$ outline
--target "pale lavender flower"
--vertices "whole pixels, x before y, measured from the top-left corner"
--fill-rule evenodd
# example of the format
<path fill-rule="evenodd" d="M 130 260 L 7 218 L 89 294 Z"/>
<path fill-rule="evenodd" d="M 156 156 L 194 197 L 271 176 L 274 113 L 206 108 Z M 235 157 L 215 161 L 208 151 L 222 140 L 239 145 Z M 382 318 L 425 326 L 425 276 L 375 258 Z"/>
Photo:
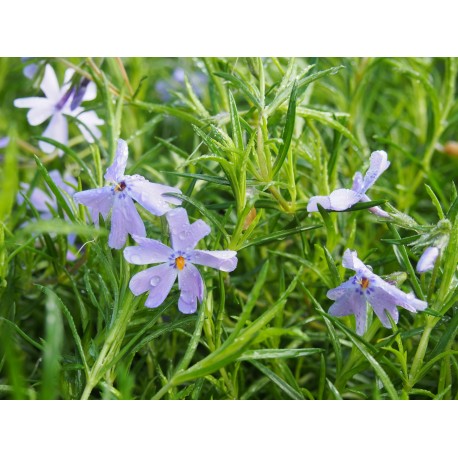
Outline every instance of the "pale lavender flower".
<path fill-rule="evenodd" d="M 57 212 L 58 206 L 57 200 L 56 198 L 47 187 L 49 194 L 38 188 L 33 189 L 29 197 L 30 202 L 40 215 L 40 219 L 48 220 L 53 218 L 52 209 Z M 49 175 L 56 185 L 67 194 L 71 197 L 75 193 L 75 189 L 77 186 L 77 181 L 72 175 L 66 172 L 63 177 L 58 170 L 51 170 Z M 76 234 L 68 234 L 67 239 L 68 243 L 67 260 L 74 261 L 76 258 L 73 252 L 76 238 Z M 23 193 L 26 194 L 30 187 L 27 183 L 20 183 L 20 187 Z M 18 192 L 17 199 L 18 204 L 21 205 L 25 200 L 22 194 Z M 68 216 L 64 213 L 64 218 L 68 221 Z M 67 196 L 63 194 L 64 199 L 68 201 Z"/>
<path fill-rule="evenodd" d="M 10 140 L 8 136 L 0 138 L 0 148 L 6 148 L 7 144 L 8 145 Z"/>
<path fill-rule="evenodd" d="M 439 255 L 440 251 L 438 247 L 434 246 L 430 246 L 424 251 L 417 264 L 416 269 L 418 273 L 423 273 L 432 270 Z"/>
<path fill-rule="evenodd" d="M 328 291 L 327 297 L 335 301 L 329 310 L 330 315 L 338 316 L 355 315 L 356 321 L 356 331 L 359 335 L 363 335 L 365 331 L 367 318 L 366 313 L 366 301 L 371 305 L 375 313 L 385 327 L 391 328 L 391 324 L 386 313 L 390 315 L 396 324 L 400 315 L 396 306 L 400 306 L 414 313 L 423 310 L 427 307 L 427 302 L 418 299 L 411 293 L 405 293 L 373 273 L 357 256 L 357 252 L 347 249 L 344 254 L 342 263 L 344 267 L 354 270 L 356 274 L 338 287 Z"/>
<path fill-rule="evenodd" d="M 47 137 L 66 145 L 68 142 L 68 123 L 66 115 L 76 118 L 83 124 L 77 124 L 87 142 L 93 143 L 94 139 L 93 137 L 100 138 L 101 133 L 97 126 L 104 124 L 103 120 L 99 119 L 94 111 L 85 111 L 81 106 L 72 107 L 71 102 L 72 98 L 75 94 L 75 90 L 72 86 L 71 81 L 74 71 L 68 68 L 65 73 L 64 84 L 60 89 L 56 75 L 52 67 L 48 63 L 45 68 L 44 76 L 40 86 L 46 97 L 32 97 L 16 99 L 14 105 L 20 108 L 29 108 L 27 115 L 29 124 L 34 126 L 41 124 L 51 117 L 51 120 L 44 132 L 42 136 Z M 90 82 L 81 101 L 86 101 L 93 100 L 96 96 L 96 86 L 93 82 Z M 40 140 L 39 145 L 42 151 L 46 153 L 51 153 L 56 149 L 52 144 Z M 64 153 L 59 149 L 59 156 Z"/>
<path fill-rule="evenodd" d="M 202 302 L 203 298 L 204 284 L 201 276 L 194 264 L 207 266 L 230 273 L 237 267 L 237 253 L 231 250 L 215 251 L 198 250 L 194 249 L 198 241 L 210 233 L 210 228 L 202 219 L 190 224 L 186 210 L 182 207 L 169 211 L 166 215 L 170 231 L 172 248 L 152 239 L 136 236 L 132 237 L 140 245 L 125 248 L 124 257 L 130 263 L 138 265 L 161 263 L 158 265 L 147 269 L 133 276 L 129 285 L 133 294 L 137 296 L 149 291 L 145 306 L 153 308 L 161 305 L 169 293 L 177 277 L 180 293 L 178 307 L 181 312 L 187 314 L 194 313 L 197 308 L 197 301 Z"/>
<path fill-rule="evenodd" d="M 144 237 L 146 233 L 144 224 L 135 206 L 133 200 L 137 201 L 140 205 L 153 214 L 160 216 L 171 209 L 170 204 L 181 205 L 181 200 L 175 197 L 162 195 L 166 193 L 182 193 L 178 188 L 152 183 L 139 175 L 124 175 L 128 157 L 128 146 L 124 140 L 119 139 L 116 154 L 113 164 L 108 168 L 104 177 L 113 184 L 97 189 L 93 189 L 79 192 L 74 195 L 75 202 L 89 207 L 94 224 L 98 224 L 100 213 L 105 220 L 112 209 L 111 228 L 108 243 L 111 248 L 120 249 L 125 245 L 128 234 Z"/>
<path fill-rule="evenodd" d="M 334 191 L 328 196 L 315 196 L 310 199 L 307 207 L 307 211 L 312 212 L 318 211 L 317 204 L 320 204 L 324 209 L 338 211 L 342 211 L 346 210 L 358 202 L 369 202 L 370 200 L 366 194 L 367 190 L 371 187 L 383 172 L 389 167 L 390 163 L 387 159 L 387 153 L 384 151 L 376 151 L 371 154 L 370 161 L 370 166 L 363 179 L 361 172 L 357 172 L 354 177 L 352 189 L 341 188 Z M 389 214 L 377 207 L 372 207 L 369 210 L 381 217 L 389 217 Z"/>
<path fill-rule="evenodd" d="M 38 67 L 39 67 L 37 63 L 32 63 L 25 66 L 24 65 L 23 72 L 24 76 L 25 76 L 29 79 L 33 79 L 38 71 Z M 30 57 L 22 57 L 21 59 L 23 63 L 24 63 L 31 59 Z"/>

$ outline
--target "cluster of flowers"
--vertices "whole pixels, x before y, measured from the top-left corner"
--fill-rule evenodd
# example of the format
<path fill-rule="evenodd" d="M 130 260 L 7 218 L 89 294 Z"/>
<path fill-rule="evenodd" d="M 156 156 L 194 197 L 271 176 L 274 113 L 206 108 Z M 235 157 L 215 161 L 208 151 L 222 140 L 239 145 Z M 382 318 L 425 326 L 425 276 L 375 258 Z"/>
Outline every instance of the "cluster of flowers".
<path fill-rule="evenodd" d="M 71 175 L 65 174 L 63 178 L 57 170 L 50 171 L 50 175 L 56 185 L 76 201 L 88 207 L 94 224 L 98 225 L 100 213 L 105 220 L 111 215 L 111 227 L 108 244 L 113 249 L 123 249 L 129 233 L 139 245 L 124 249 L 125 260 L 133 264 L 159 264 L 133 276 L 129 287 L 135 296 L 150 291 L 145 306 L 156 307 L 162 304 L 169 293 L 177 277 L 180 294 L 177 308 L 184 313 L 195 313 L 198 301 L 203 301 L 204 284 L 201 276 L 194 264 L 207 266 L 226 272 L 232 272 L 237 267 L 237 253 L 231 250 L 211 251 L 194 249 L 198 242 L 210 232 L 210 228 L 202 219 L 190 224 L 186 210 L 181 207 L 172 209 L 171 205 L 181 205 L 181 200 L 166 193 L 181 194 L 180 189 L 150 182 L 140 175 L 124 175 L 128 157 L 127 143 L 120 139 L 113 164 L 106 170 L 105 179 L 112 184 L 101 188 L 74 193 L 77 182 Z M 54 69 L 47 63 L 40 87 L 45 96 L 15 99 L 15 107 L 29 108 L 27 115 L 29 125 L 38 125 L 51 118 L 43 136 L 64 144 L 68 143 L 68 117 L 77 119 L 79 127 L 85 139 L 90 142 L 102 135 L 97 126 L 104 124 L 94 111 L 86 111 L 80 106 L 82 102 L 92 100 L 96 97 L 96 85 L 83 77 L 77 84 L 72 82 L 74 71 L 69 69 L 65 72 L 64 83 L 60 88 Z M 170 230 L 171 248 L 156 240 L 147 238 L 144 224 L 134 204 L 134 200 L 154 215 L 161 216 L 165 214 Z M 29 199 L 44 220 L 53 216 L 51 210 L 57 210 L 57 200 L 38 189 L 33 189 Z M 40 140 L 39 145 L 43 152 L 52 153 L 56 148 L 50 143 Z M 67 254 L 67 260 L 74 260 L 74 254 L 70 249 Z M 73 245 L 75 236 L 71 235 L 68 240 L 69 246 Z M 21 184 L 22 191 L 28 191 L 28 185 Z M 20 194 L 17 202 L 22 203 L 24 199 Z M 30 71 L 38 70 L 35 65 Z M 59 156 L 64 153 L 58 148 Z"/>
<path fill-rule="evenodd" d="M 120 138 L 113 164 L 106 170 L 105 179 L 112 184 L 105 187 L 78 192 L 73 195 L 75 202 L 88 206 L 94 224 L 98 224 L 100 214 L 106 220 L 111 210 L 111 227 L 108 243 L 111 248 L 119 249 L 123 248 L 130 233 L 139 246 L 125 248 L 123 255 L 129 263 L 139 265 L 160 263 L 133 276 L 130 282 L 130 288 L 134 295 L 139 295 L 149 291 L 149 296 L 145 303 L 146 307 L 157 307 L 162 304 L 169 293 L 177 277 L 180 294 L 178 305 L 179 310 L 184 313 L 194 313 L 197 308 L 197 300 L 203 301 L 204 284 L 200 274 L 194 264 L 207 266 L 226 272 L 232 272 L 237 267 L 237 253 L 231 250 L 211 251 L 194 249 L 198 242 L 210 232 L 210 228 L 202 219 L 190 224 L 186 210 L 182 206 L 172 209 L 170 205 L 181 205 L 181 199 L 167 194 L 181 194 L 180 189 L 150 182 L 140 175 L 125 175 L 128 153 L 127 143 Z M 154 215 L 161 216 L 165 214 L 170 230 L 171 248 L 156 240 L 147 238 L 144 224 L 135 206 L 133 199 Z"/>
<path fill-rule="evenodd" d="M 111 248 L 120 249 L 125 246 L 129 233 L 138 245 L 125 248 L 123 254 L 128 262 L 136 265 L 157 264 L 133 276 L 129 287 L 135 296 L 150 291 L 145 303 L 146 307 L 157 307 L 163 303 L 177 278 L 180 295 L 178 303 L 179 311 L 192 314 L 203 299 L 204 284 L 201 276 L 194 264 L 208 266 L 222 271 L 231 272 L 237 267 L 237 252 L 229 250 L 217 251 L 195 250 L 197 243 L 210 232 L 210 228 L 202 219 L 190 224 L 186 210 L 182 207 L 172 208 L 181 204 L 180 189 L 150 182 L 140 175 L 124 175 L 128 157 L 128 148 L 126 142 L 120 139 L 113 164 L 106 171 L 105 178 L 111 185 L 75 193 L 76 183 L 73 177 L 65 175 L 63 180 L 58 171 L 49 172 L 55 183 L 78 203 L 88 207 L 94 224 L 99 225 L 99 214 L 106 220 L 111 212 L 111 226 L 108 243 Z M 353 270 L 357 273 L 338 287 L 328 291 L 327 296 L 335 302 L 328 311 L 334 316 L 356 315 L 356 332 L 362 335 L 367 325 L 366 303 L 370 304 L 384 326 L 391 327 L 389 316 L 396 324 L 399 318 L 398 305 L 412 312 L 425 310 L 427 303 L 418 299 L 411 293 L 405 293 L 373 273 L 357 256 L 357 252 L 347 249 L 343 256 L 343 266 Z M 96 96 L 96 84 L 82 77 L 78 83 L 72 83 L 73 71 L 67 69 L 63 85 L 60 89 L 54 70 L 46 64 L 43 79 L 40 86 L 46 97 L 29 97 L 15 100 L 15 106 L 30 109 L 27 115 L 30 125 L 37 125 L 52 117 L 43 135 L 64 144 L 68 141 L 67 117 L 77 118 L 79 127 L 85 139 L 90 142 L 101 135 L 98 126 L 103 124 L 94 111 L 86 111 L 80 106 L 83 101 L 93 100 Z M 330 211 L 345 211 L 357 203 L 370 201 L 366 193 L 390 164 L 385 151 L 374 151 L 371 156 L 369 168 L 364 177 L 359 171 L 354 175 L 352 189 L 339 188 L 327 196 L 313 196 L 306 207 L 309 212 L 318 212 L 318 206 Z M 134 201 L 153 214 L 159 216 L 165 215 L 170 229 L 171 248 L 156 240 L 147 238 L 144 224 L 136 208 Z M 50 209 L 57 209 L 57 201 L 36 188 L 29 197 L 44 219 L 52 217 Z M 426 248 L 417 265 L 417 272 L 424 272 L 432 268 L 447 240 L 443 237 L 441 242 Z M 371 207 L 370 211 L 382 218 L 390 218 L 390 214 L 377 207 Z M 54 146 L 42 141 L 39 147 L 46 153 L 54 152 Z M 74 254 L 69 251 L 67 258 L 73 260 Z M 69 245 L 75 240 L 69 240 Z"/>
<path fill-rule="evenodd" d="M 342 265 L 346 268 L 354 270 L 356 274 L 338 287 L 328 291 L 327 297 L 335 301 L 329 310 L 330 314 L 336 316 L 354 315 L 356 320 L 356 332 L 363 336 L 367 323 L 367 315 L 366 304 L 369 303 L 380 320 L 385 327 L 391 328 L 391 324 L 388 314 L 396 324 L 400 315 L 396 306 L 400 306 L 414 313 L 427 308 L 427 302 L 418 299 L 411 293 L 405 293 L 373 273 L 371 269 L 358 258 L 356 252 L 348 249 L 344 252 Z M 385 151 L 376 151 L 371 154 L 369 168 L 364 177 L 359 171 L 354 176 L 352 189 L 341 188 L 334 191 L 328 196 L 314 196 L 310 200 L 306 209 L 311 212 L 318 212 L 318 205 L 328 210 L 337 211 L 343 211 L 348 209 L 359 202 L 369 202 L 366 192 L 390 165 Z M 368 209 L 379 217 L 390 218 L 389 214 L 378 207 Z M 417 268 L 424 266 L 423 256 L 419 261 Z"/>

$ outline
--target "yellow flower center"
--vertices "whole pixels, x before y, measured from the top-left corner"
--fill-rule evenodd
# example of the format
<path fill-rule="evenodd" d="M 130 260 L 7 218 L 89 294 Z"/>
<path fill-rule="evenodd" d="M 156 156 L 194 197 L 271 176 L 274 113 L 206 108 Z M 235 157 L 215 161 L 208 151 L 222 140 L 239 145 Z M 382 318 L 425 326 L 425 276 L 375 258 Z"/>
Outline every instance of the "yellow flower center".
<path fill-rule="evenodd" d="M 367 289 L 369 287 L 369 283 L 370 283 L 368 278 L 364 277 L 361 280 L 360 284 L 363 289 Z"/>
<path fill-rule="evenodd" d="M 181 271 L 184 268 L 185 264 L 185 259 L 181 256 L 180 256 L 175 259 L 175 264 L 177 268 Z"/>

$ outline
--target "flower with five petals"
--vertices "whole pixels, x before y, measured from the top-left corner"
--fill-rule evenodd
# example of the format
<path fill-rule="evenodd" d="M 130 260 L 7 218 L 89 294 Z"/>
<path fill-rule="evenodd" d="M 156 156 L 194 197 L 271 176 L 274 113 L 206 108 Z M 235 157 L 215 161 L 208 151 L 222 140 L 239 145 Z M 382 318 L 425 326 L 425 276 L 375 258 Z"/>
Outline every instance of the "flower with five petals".
<path fill-rule="evenodd" d="M 389 167 L 390 163 L 387 159 L 387 152 L 379 150 L 372 153 L 370 159 L 370 166 L 363 179 L 361 172 L 357 172 L 354 177 L 352 189 L 341 188 L 334 191 L 328 196 L 313 196 L 310 200 L 307 206 L 307 211 L 312 212 L 318 211 L 317 204 L 321 205 L 324 209 L 338 211 L 342 211 L 346 210 L 358 202 L 369 202 L 370 200 L 366 194 L 367 190 L 371 187 L 383 172 Z M 373 207 L 368 210 L 381 217 L 389 217 L 389 214 L 378 207 Z"/>
<path fill-rule="evenodd" d="M 160 263 L 158 265 L 147 269 L 133 276 L 129 285 L 133 294 L 137 296 L 149 291 L 145 306 L 153 308 L 161 305 L 169 293 L 177 277 L 180 294 L 178 302 L 178 307 L 181 312 L 187 314 L 194 313 L 197 308 L 197 300 L 203 301 L 204 284 L 201 276 L 194 264 L 207 266 L 230 273 L 237 267 L 237 252 L 229 250 L 217 251 L 195 250 L 198 241 L 210 233 L 210 228 L 202 219 L 190 224 L 186 210 L 181 207 L 169 211 L 166 215 L 170 230 L 171 242 L 171 248 L 155 240 L 137 236 L 133 237 L 138 246 L 124 248 L 124 257 L 130 263 L 139 265 Z"/>
<path fill-rule="evenodd" d="M 355 315 L 356 321 L 356 331 L 359 335 L 363 335 L 365 331 L 367 318 L 366 309 L 366 302 L 371 305 L 375 313 L 385 327 L 391 328 L 390 320 L 386 314 L 390 315 L 394 322 L 398 323 L 399 313 L 396 306 L 400 306 L 413 313 L 424 310 L 427 306 L 426 302 L 418 299 L 411 293 L 406 293 L 376 275 L 358 258 L 356 252 L 347 249 L 344 254 L 342 263 L 344 267 L 354 270 L 357 274 L 337 287 L 328 291 L 327 297 L 335 301 L 329 310 L 330 315 L 338 316 Z"/>
<path fill-rule="evenodd" d="M 73 197 L 76 203 L 83 204 L 89 208 L 94 224 L 98 224 L 100 213 L 105 220 L 112 209 L 111 220 L 111 227 L 108 244 L 111 248 L 120 249 L 125 245 L 128 234 L 145 237 L 146 233 L 144 224 L 135 206 L 133 200 L 137 201 L 141 206 L 155 215 L 160 216 L 171 209 L 170 204 L 181 205 L 181 200 L 175 197 L 162 195 L 166 193 L 181 193 L 180 189 L 150 182 L 140 175 L 124 175 L 128 157 L 128 146 L 124 140 L 119 139 L 115 158 L 113 164 L 108 168 L 104 177 L 113 184 L 101 188 L 88 190 L 75 193 Z"/>

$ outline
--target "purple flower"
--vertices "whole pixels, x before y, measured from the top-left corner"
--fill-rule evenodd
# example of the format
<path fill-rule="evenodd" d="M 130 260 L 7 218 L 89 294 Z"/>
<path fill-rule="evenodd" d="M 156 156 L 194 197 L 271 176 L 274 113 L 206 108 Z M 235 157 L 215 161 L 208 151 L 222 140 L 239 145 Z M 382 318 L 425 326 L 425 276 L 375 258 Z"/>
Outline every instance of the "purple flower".
<path fill-rule="evenodd" d="M 71 107 L 71 100 L 74 95 L 75 90 L 71 84 L 71 79 L 74 73 L 73 69 L 67 69 L 65 73 L 64 84 L 60 89 L 56 75 L 52 67 L 48 63 L 45 68 L 44 76 L 40 86 L 46 97 L 32 97 L 16 99 L 14 105 L 20 108 L 29 108 L 27 115 L 29 124 L 34 126 L 42 123 L 51 117 L 51 120 L 44 132 L 43 136 L 53 139 L 63 144 L 68 144 L 68 123 L 66 115 L 76 118 L 83 124 L 77 124 L 87 142 L 94 142 L 93 136 L 100 139 L 101 133 L 97 126 L 104 124 L 103 120 L 99 119 L 94 111 L 86 111 L 81 107 Z M 93 100 L 96 96 L 96 86 L 92 81 L 88 86 L 81 101 Z M 39 145 L 43 152 L 50 154 L 55 150 L 54 146 L 44 141 L 40 141 Z M 59 156 L 64 153 L 59 149 Z"/>
<path fill-rule="evenodd" d="M 0 137 L 0 148 L 6 148 L 7 144 L 8 145 L 10 140 L 9 137 L 5 136 L 7 137 Z"/>
<path fill-rule="evenodd" d="M 370 166 L 363 179 L 361 172 L 357 172 L 354 177 L 352 189 L 341 188 L 334 191 L 328 196 L 315 196 L 310 199 L 307 207 L 307 211 L 312 212 L 318 211 L 317 204 L 320 204 L 324 209 L 338 211 L 346 210 L 358 202 L 369 202 L 370 200 L 366 194 L 367 190 L 371 187 L 382 173 L 389 167 L 390 163 L 387 159 L 387 153 L 384 151 L 376 151 L 371 154 L 370 161 Z M 389 217 L 389 214 L 377 207 L 372 207 L 369 210 L 381 217 Z"/>
<path fill-rule="evenodd" d="M 57 200 L 52 193 L 48 194 L 38 188 L 34 188 L 31 193 L 29 199 L 31 203 L 40 215 L 40 219 L 48 220 L 53 218 L 53 214 L 50 209 L 57 211 L 58 205 Z M 56 185 L 71 197 L 73 195 L 78 184 L 74 177 L 68 173 L 65 173 L 63 178 L 58 170 L 53 170 L 48 173 Z M 67 252 L 67 260 L 74 261 L 76 257 L 71 248 L 75 246 L 76 234 L 69 234 L 67 238 L 69 250 Z M 30 186 L 26 183 L 21 183 L 20 186 L 22 191 L 26 193 Z M 20 206 L 23 203 L 25 199 L 19 192 L 17 196 L 17 201 Z M 69 217 L 64 213 L 64 217 L 67 221 Z M 67 200 L 66 194 L 63 194 L 63 198 Z"/>
<path fill-rule="evenodd" d="M 202 302 L 203 298 L 204 284 L 201 276 L 194 264 L 207 266 L 230 273 L 237 267 L 237 252 L 228 250 L 222 251 L 210 251 L 194 249 L 198 241 L 210 233 L 210 228 L 202 219 L 190 224 L 186 210 L 180 207 L 170 211 L 166 215 L 169 226 L 172 248 L 167 246 L 156 240 L 136 236 L 132 237 L 140 246 L 124 248 L 124 257 L 130 263 L 138 265 L 161 263 L 158 265 L 147 269 L 133 276 L 129 285 L 133 294 L 137 296 L 149 291 L 145 306 L 153 308 L 161 305 L 169 293 L 177 277 L 180 294 L 178 305 L 180 311 L 187 314 L 194 313 L 197 308 L 197 301 Z"/>
<path fill-rule="evenodd" d="M 181 205 L 181 199 L 162 195 L 166 193 L 182 193 L 178 188 L 152 183 L 139 175 L 124 175 L 128 157 L 128 146 L 124 140 L 119 139 L 115 158 L 113 164 L 106 170 L 105 179 L 113 184 L 105 187 L 78 192 L 74 196 L 75 202 L 88 206 L 94 224 L 98 224 L 100 213 L 106 220 L 112 208 L 111 223 L 111 229 L 108 243 L 111 248 L 120 249 L 125 245 L 128 234 L 144 237 L 146 234 L 145 227 L 132 199 L 136 201 L 143 207 L 155 215 L 160 216 L 170 210 L 170 204 Z"/>
<path fill-rule="evenodd" d="M 36 63 L 32 63 L 25 66 L 24 65 L 23 72 L 24 76 L 25 76 L 29 79 L 33 79 L 36 74 L 38 70 L 38 66 Z M 31 59 L 30 57 L 22 57 L 21 60 L 24 63 Z"/>
<path fill-rule="evenodd" d="M 336 301 L 329 309 L 330 314 L 336 316 L 344 316 L 354 314 L 356 319 L 356 332 L 360 335 L 364 334 L 367 319 L 366 312 L 366 301 L 371 305 L 375 313 L 386 328 L 392 328 L 386 313 L 390 315 L 396 324 L 400 315 L 396 306 L 400 306 L 414 313 L 423 310 L 427 307 L 427 302 L 418 299 L 411 293 L 405 293 L 373 273 L 362 261 L 358 259 L 356 251 L 346 249 L 343 258 L 343 266 L 356 271 L 355 275 L 339 286 L 328 291 L 327 297 Z"/>
<path fill-rule="evenodd" d="M 416 269 L 418 273 L 423 273 L 433 269 L 440 252 L 439 248 L 435 246 L 432 246 L 425 249 L 417 264 Z"/>

